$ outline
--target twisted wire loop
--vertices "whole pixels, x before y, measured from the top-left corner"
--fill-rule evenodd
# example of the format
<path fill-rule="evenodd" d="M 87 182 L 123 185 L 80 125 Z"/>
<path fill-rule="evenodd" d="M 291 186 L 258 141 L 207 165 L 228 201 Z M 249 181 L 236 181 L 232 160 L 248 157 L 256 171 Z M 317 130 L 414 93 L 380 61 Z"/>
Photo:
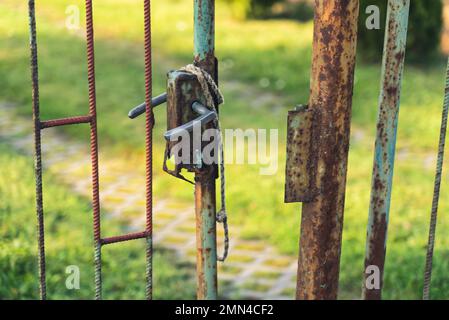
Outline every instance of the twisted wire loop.
<path fill-rule="evenodd" d="M 431 279 L 433 256 L 434 251 L 437 216 L 439 199 L 444 156 L 445 141 L 447 128 L 447 124 L 449 109 L 449 59 L 446 74 L 445 94 L 442 114 L 442 118 L 439 141 L 437 162 L 434 186 L 429 232 L 424 277 L 423 296 L 423 300 L 429 300 L 430 296 Z"/>
<path fill-rule="evenodd" d="M 153 205 L 152 174 L 153 176 L 152 165 L 152 132 L 154 125 L 154 116 L 151 104 L 152 90 L 152 60 L 151 23 L 151 0 L 144 0 L 144 38 L 145 60 L 145 94 L 146 112 L 145 145 L 146 181 L 146 249 L 146 296 L 149 301 L 153 298 L 152 290 L 153 278 L 153 260 L 152 223 L 153 215 L 152 213 Z"/>
<path fill-rule="evenodd" d="M 221 207 L 216 216 L 216 221 L 223 224 L 224 236 L 224 248 L 223 255 L 216 257 L 218 261 L 224 262 L 228 255 L 229 249 L 229 232 L 226 207 L 225 178 L 224 153 L 222 133 L 219 118 L 215 122 L 218 133 L 217 137 L 220 156 L 220 185 Z M 217 106 L 224 103 L 224 98 L 212 76 L 207 71 L 192 64 L 190 64 L 180 69 L 180 70 L 189 72 L 195 75 L 199 82 L 205 97 L 207 106 L 213 109 L 218 114 L 216 105 Z"/>
<path fill-rule="evenodd" d="M 36 201 L 37 227 L 38 257 L 38 264 L 39 286 L 40 299 L 45 300 L 46 298 L 46 274 L 45 251 L 44 222 L 43 200 L 42 187 L 42 170 L 41 147 L 40 113 L 39 100 L 39 87 L 38 64 L 37 35 L 36 29 L 35 6 L 35 0 L 28 0 L 29 18 L 30 42 L 30 60 L 32 84 L 32 102 L 34 129 L 35 161 Z"/>
<path fill-rule="evenodd" d="M 220 188 L 221 204 L 221 208 L 218 212 L 216 216 L 217 222 L 222 223 L 224 232 L 224 248 L 223 255 L 217 257 L 217 260 L 223 262 L 225 261 L 228 255 L 229 251 L 229 232 L 226 207 L 225 177 L 224 154 L 223 139 L 219 119 L 216 120 L 216 125 L 218 132 L 218 141 L 220 156 Z M 222 102 L 224 101 L 222 96 L 221 98 Z"/>
<path fill-rule="evenodd" d="M 87 55 L 88 81 L 89 105 L 89 114 L 91 118 L 90 125 L 90 130 L 92 173 L 92 196 L 93 218 L 94 248 L 95 291 L 95 299 L 100 300 L 102 296 L 101 265 L 101 240 L 100 217 L 99 181 L 98 162 L 98 150 L 97 127 L 96 102 L 95 69 L 94 42 L 93 15 L 92 0 L 86 0 L 86 33 Z"/>

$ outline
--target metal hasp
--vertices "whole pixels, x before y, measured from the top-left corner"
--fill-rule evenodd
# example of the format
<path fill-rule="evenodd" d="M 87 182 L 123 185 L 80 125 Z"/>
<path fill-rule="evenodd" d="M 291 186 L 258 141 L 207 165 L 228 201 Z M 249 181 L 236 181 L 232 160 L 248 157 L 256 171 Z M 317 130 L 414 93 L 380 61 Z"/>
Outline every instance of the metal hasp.
<path fill-rule="evenodd" d="M 318 194 L 303 204 L 302 211 L 296 299 L 320 300 L 337 298 L 345 192 L 352 100 L 354 77 L 359 0 L 316 0 L 315 5 L 315 16 L 311 83 L 311 93 L 308 106 L 315 118 L 312 124 L 311 150 L 315 157 L 313 182 Z"/>
<path fill-rule="evenodd" d="M 198 116 L 193 107 L 197 103 L 202 106 L 205 102 L 204 95 L 200 84 L 196 76 L 188 72 L 182 71 L 172 71 L 168 73 L 167 88 L 167 132 L 163 135 L 167 142 L 167 158 L 175 157 L 175 168 L 174 172 L 180 173 L 183 168 L 191 172 L 198 172 L 198 162 L 201 162 L 201 151 L 206 143 L 201 142 L 202 130 L 211 127 L 210 121 L 217 117 L 215 112 L 208 109 L 202 115 Z M 177 146 L 179 138 L 183 138 L 188 133 L 189 145 L 189 155 L 184 154 L 184 149 L 178 150 Z M 198 125 L 198 130 L 194 131 L 194 125 Z"/>
<path fill-rule="evenodd" d="M 363 289 L 362 298 L 368 300 L 381 299 L 381 294 L 386 250 L 387 230 L 388 225 L 393 173 L 398 115 L 400 103 L 400 93 L 404 64 L 410 2 L 409 0 L 389 0 L 388 5 L 382 70 L 381 87 L 378 116 L 373 171 L 367 235 Z M 380 289 L 366 289 L 366 279 L 371 274 L 366 272 L 368 266 L 374 266 L 380 269 Z"/>
<path fill-rule="evenodd" d="M 216 191 L 215 182 L 218 170 L 217 165 L 205 165 L 200 171 L 195 174 L 195 203 L 196 225 L 197 253 L 197 299 L 217 299 L 217 259 L 216 236 Z M 215 55 L 215 0 L 194 0 L 194 64 L 202 68 L 212 76 L 217 84 L 218 82 L 218 64 Z"/>

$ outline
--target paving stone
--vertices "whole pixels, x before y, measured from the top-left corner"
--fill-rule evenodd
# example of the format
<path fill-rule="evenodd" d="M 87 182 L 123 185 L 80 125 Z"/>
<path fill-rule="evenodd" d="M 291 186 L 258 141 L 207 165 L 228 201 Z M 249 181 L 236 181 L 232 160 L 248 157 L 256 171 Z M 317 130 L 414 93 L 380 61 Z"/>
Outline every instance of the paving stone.
<path fill-rule="evenodd" d="M 255 278 L 262 279 L 278 279 L 281 275 L 281 273 L 280 272 L 272 271 L 256 271 L 254 274 Z"/>
<path fill-rule="evenodd" d="M 291 257 L 279 256 L 280 257 L 275 257 L 268 259 L 264 262 L 266 266 L 281 267 L 288 267 L 291 263 Z"/>
<path fill-rule="evenodd" d="M 245 263 L 250 262 L 254 260 L 254 257 L 249 255 L 238 255 L 233 253 L 229 258 L 229 261 L 230 263 L 234 262 Z"/>

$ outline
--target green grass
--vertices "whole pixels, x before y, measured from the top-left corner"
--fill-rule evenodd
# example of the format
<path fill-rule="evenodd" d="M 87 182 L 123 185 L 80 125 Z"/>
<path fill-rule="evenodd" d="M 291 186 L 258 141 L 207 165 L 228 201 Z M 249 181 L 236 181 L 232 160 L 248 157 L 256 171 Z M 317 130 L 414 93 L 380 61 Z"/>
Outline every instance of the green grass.
<path fill-rule="evenodd" d="M 260 176 L 258 166 L 229 165 L 227 169 L 227 188 L 230 223 L 241 227 L 244 237 L 266 239 L 285 253 L 296 254 L 298 249 L 300 209 L 298 204 L 283 205 L 283 166 L 285 159 L 285 130 L 286 114 L 293 104 L 306 102 L 308 97 L 312 32 L 312 24 L 278 20 L 268 21 L 241 21 L 233 19 L 225 5 L 217 4 L 217 54 L 221 63 L 220 82 L 227 102 L 220 111 L 224 128 L 279 128 L 279 174 L 272 176 Z M 435 154 L 440 120 L 445 68 L 442 59 L 423 67 L 406 66 L 399 123 L 396 164 L 388 243 L 384 298 L 420 298 L 432 190 L 434 159 L 427 165 L 427 158 Z M 124 152 L 140 157 L 143 151 L 143 119 L 129 121 L 126 116 L 128 109 L 142 101 L 144 96 L 141 0 L 112 0 L 95 3 L 96 46 L 99 131 L 102 151 L 112 156 Z M 369 65 L 357 64 L 353 106 L 353 137 L 350 151 L 341 272 L 341 297 L 353 298 L 360 296 L 371 174 L 373 141 L 380 77 L 380 64 Z M 44 119 L 85 113 L 87 106 L 87 89 L 83 39 L 64 28 L 66 1 L 43 0 L 38 2 L 38 15 L 42 113 Z M 5 0 L 1 4 L 0 36 L 2 40 L 0 53 L 0 85 L 0 99 L 19 103 L 18 112 L 30 116 L 30 89 L 29 84 L 27 16 L 25 2 Z M 163 92 L 166 71 L 190 63 L 192 55 L 192 1 L 169 0 L 153 2 L 154 93 Z M 449 208 L 446 178 L 443 183 L 434 268 L 432 296 L 439 299 L 449 297 L 448 279 L 446 274 L 449 238 L 444 230 L 449 227 L 449 220 L 445 214 Z M 156 111 L 155 158 L 155 192 L 157 197 L 170 197 L 182 201 L 192 201 L 191 187 L 163 174 L 160 169 L 164 145 L 162 139 L 165 123 L 165 112 L 162 106 Z M 262 93 L 267 93 L 280 100 L 271 106 L 257 106 Z M 88 139 L 86 130 L 70 128 L 67 132 L 80 139 Z M 257 193 L 251 186 L 258 184 Z M 143 171 L 143 167 L 129 168 Z"/>
<path fill-rule="evenodd" d="M 35 229 L 34 189 L 34 177 L 32 160 L 15 153 L 0 143 L 0 299 L 38 299 L 37 262 L 37 249 Z M 48 299 L 91 299 L 93 295 L 93 251 L 91 211 L 89 202 L 76 196 L 71 192 L 60 185 L 55 178 L 47 174 L 44 183 L 46 190 L 44 201 L 45 206 L 47 276 Z M 145 247 L 142 240 L 117 246 L 109 246 L 103 248 L 103 259 L 104 299 L 145 299 Z M 192 281 L 194 266 L 180 265 L 172 253 L 158 251 L 154 258 L 155 280 L 155 299 L 185 299 L 194 297 L 195 287 Z M 70 290 L 65 287 L 66 276 L 66 266 L 77 265 L 80 271 L 80 290 Z M 106 231 L 116 234 L 125 231 L 118 229 L 116 220 L 106 219 L 103 224 Z"/>

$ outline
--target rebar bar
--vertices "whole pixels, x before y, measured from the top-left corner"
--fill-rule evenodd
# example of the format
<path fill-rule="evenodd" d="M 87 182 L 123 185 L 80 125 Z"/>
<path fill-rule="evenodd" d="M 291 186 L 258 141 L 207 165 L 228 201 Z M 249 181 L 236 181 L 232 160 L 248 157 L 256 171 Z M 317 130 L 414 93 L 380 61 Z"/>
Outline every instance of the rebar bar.
<path fill-rule="evenodd" d="M 146 240 L 146 275 L 147 279 L 146 288 L 146 295 L 148 300 L 151 300 L 153 296 L 152 288 L 153 282 L 153 243 L 152 239 L 153 223 L 152 221 L 153 217 L 153 200 L 152 179 L 153 173 L 152 162 L 152 134 L 154 123 L 154 117 L 152 105 L 152 53 L 151 24 L 151 0 L 144 0 L 144 30 L 145 64 L 145 93 L 146 115 L 145 142 L 146 148 L 146 231 L 147 235 Z"/>
<path fill-rule="evenodd" d="M 423 300 L 429 300 L 430 296 L 431 281 L 433 258 L 434 249 L 438 207 L 443 166 L 444 154 L 449 108 L 449 59 L 446 74 L 446 79 L 444 100 L 440 133 L 438 149 L 438 156 L 437 161 L 432 204 L 430 224 L 425 267 L 423 292 Z"/>
<path fill-rule="evenodd" d="M 92 171 L 92 196 L 93 218 L 94 248 L 95 252 L 94 256 L 95 272 L 95 299 L 102 299 L 101 262 L 101 237 L 100 214 L 99 182 L 98 159 L 97 121 L 96 108 L 96 93 L 95 70 L 94 39 L 93 16 L 92 0 L 86 0 L 86 33 L 87 55 L 88 81 L 89 109 L 89 116 L 91 117 L 90 126 L 90 136 Z"/>
<path fill-rule="evenodd" d="M 44 223 L 43 198 L 42 187 L 42 165 L 41 142 L 40 114 L 39 97 L 38 57 L 36 23 L 35 1 L 33 0 L 28 0 L 29 14 L 30 44 L 32 91 L 32 105 L 33 111 L 34 133 L 35 161 L 36 198 L 37 230 L 38 253 L 39 283 L 40 299 L 45 300 L 46 298 L 46 273 L 45 250 Z"/>

